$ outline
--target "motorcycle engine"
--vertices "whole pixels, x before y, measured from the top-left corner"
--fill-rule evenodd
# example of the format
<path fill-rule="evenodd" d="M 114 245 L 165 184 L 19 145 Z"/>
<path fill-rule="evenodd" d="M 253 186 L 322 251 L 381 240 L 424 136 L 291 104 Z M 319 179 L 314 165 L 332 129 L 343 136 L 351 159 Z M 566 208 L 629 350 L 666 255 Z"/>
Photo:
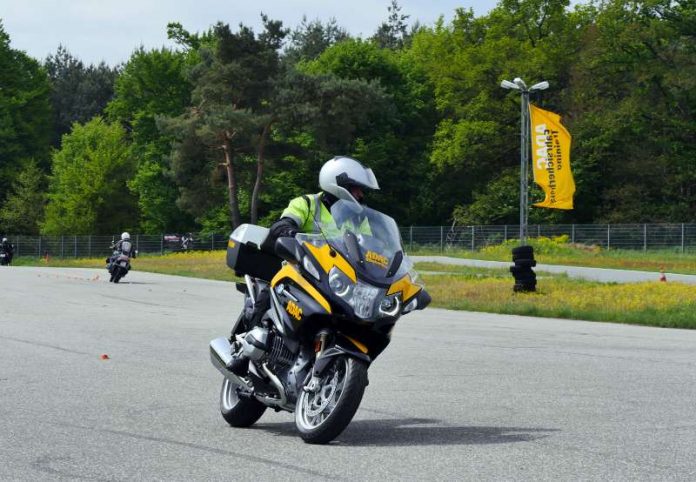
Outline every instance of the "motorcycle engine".
<path fill-rule="evenodd" d="M 295 357 L 291 351 L 286 347 L 281 336 L 278 335 L 274 332 L 270 332 L 269 349 L 268 355 L 269 365 L 273 367 L 275 371 L 282 371 L 290 367 L 295 362 Z"/>

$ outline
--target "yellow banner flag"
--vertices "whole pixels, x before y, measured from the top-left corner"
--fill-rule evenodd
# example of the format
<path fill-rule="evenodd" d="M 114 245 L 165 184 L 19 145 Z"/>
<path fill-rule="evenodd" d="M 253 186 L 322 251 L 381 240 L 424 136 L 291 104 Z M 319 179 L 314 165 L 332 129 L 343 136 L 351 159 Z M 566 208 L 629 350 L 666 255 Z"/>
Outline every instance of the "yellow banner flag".
<path fill-rule="evenodd" d="M 573 195 L 575 191 L 575 185 L 570 166 L 570 156 L 571 136 L 560 121 L 560 116 L 552 112 L 544 110 L 530 104 L 532 158 L 534 181 L 545 191 L 545 199 L 533 206 L 560 209 L 573 209 Z"/>

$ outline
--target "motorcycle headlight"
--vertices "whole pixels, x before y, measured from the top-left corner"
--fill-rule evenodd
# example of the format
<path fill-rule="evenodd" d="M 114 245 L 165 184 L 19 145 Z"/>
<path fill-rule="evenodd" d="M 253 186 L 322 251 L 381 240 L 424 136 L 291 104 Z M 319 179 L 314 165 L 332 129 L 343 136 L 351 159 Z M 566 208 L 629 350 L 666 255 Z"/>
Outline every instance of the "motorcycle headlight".
<path fill-rule="evenodd" d="M 333 267 L 329 274 L 329 285 L 333 292 L 338 296 L 342 298 L 347 298 L 351 293 L 353 286 L 352 282 L 339 268 Z"/>
<path fill-rule="evenodd" d="M 406 314 L 412 311 L 417 308 L 418 304 L 417 302 L 417 298 L 413 298 L 404 308 L 403 313 Z"/>
<path fill-rule="evenodd" d="M 379 311 L 381 315 L 386 316 L 395 316 L 399 313 L 401 306 L 401 301 L 398 295 L 392 295 L 384 298 L 381 302 L 379 307 Z"/>

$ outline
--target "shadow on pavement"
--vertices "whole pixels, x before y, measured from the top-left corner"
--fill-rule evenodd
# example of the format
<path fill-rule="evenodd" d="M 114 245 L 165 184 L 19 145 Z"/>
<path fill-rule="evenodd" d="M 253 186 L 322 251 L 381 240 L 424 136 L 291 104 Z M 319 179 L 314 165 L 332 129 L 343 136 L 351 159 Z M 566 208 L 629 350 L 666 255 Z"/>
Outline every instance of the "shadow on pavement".
<path fill-rule="evenodd" d="M 547 437 L 552 432 L 558 432 L 558 429 L 519 427 L 465 426 L 454 426 L 442 425 L 442 420 L 419 418 L 402 418 L 400 419 L 386 419 L 354 420 L 333 443 L 348 446 L 403 446 L 426 445 L 480 445 L 531 441 Z M 260 424 L 255 428 L 281 436 L 300 437 L 293 423 Z"/>

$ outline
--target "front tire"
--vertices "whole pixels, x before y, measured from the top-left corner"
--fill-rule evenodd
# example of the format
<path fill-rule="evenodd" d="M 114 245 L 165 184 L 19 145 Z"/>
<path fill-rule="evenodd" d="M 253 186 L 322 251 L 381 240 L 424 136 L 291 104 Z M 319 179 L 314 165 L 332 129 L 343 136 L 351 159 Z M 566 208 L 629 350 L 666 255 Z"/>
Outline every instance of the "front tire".
<path fill-rule="evenodd" d="M 220 411 L 223 418 L 230 426 L 241 428 L 248 427 L 258 421 L 265 411 L 267 407 L 257 400 L 253 399 L 240 397 L 238 393 L 239 386 L 232 383 L 226 378 L 224 378 L 221 389 L 220 400 Z"/>
<path fill-rule="evenodd" d="M 303 391 L 298 398 L 295 414 L 295 423 L 301 437 L 306 443 L 315 444 L 325 444 L 337 437 L 345 429 L 352 419 L 358 408 L 362 399 L 367 382 L 367 365 L 363 362 L 356 359 L 344 356 L 338 356 L 328 368 L 326 373 L 322 378 L 319 389 L 315 393 Z"/>

